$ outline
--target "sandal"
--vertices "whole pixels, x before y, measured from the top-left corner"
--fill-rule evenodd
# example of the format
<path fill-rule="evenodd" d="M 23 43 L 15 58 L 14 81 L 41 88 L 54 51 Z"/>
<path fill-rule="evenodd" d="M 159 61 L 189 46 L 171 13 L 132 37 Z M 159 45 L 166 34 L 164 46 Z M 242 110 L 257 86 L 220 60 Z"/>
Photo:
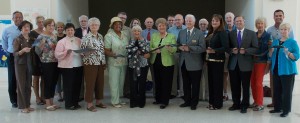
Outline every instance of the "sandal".
<path fill-rule="evenodd" d="M 95 107 L 103 108 L 107 108 L 107 106 L 101 103 L 98 104 L 94 106 L 97 106 Z"/>
<path fill-rule="evenodd" d="M 51 106 L 47 106 L 45 109 L 49 111 L 55 111 L 57 109 L 55 107 Z"/>
<path fill-rule="evenodd" d="M 96 112 L 97 111 L 95 107 L 93 106 L 89 107 L 87 107 L 87 111 L 88 110 L 92 112 Z"/>
<path fill-rule="evenodd" d="M 28 108 L 29 111 L 34 111 L 36 109 L 32 108 Z"/>
<path fill-rule="evenodd" d="M 51 105 L 56 109 L 60 109 L 62 107 L 55 105 Z"/>
<path fill-rule="evenodd" d="M 31 112 L 27 109 L 21 109 L 21 113 L 29 113 Z"/>
<path fill-rule="evenodd" d="M 210 106 L 205 107 L 209 109 L 214 106 L 210 104 L 208 105 Z"/>

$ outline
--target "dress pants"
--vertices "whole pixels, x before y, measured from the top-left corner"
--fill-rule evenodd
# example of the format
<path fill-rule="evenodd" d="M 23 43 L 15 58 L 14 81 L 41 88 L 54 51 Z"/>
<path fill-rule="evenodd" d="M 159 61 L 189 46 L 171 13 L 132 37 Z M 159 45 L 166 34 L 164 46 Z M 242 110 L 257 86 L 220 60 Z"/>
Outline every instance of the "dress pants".
<path fill-rule="evenodd" d="M 169 103 L 169 102 L 171 91 L 173 79 L 174 65 L 170 66 L 163 66 L 162 62 L 161 61 L 161 56 L 159 53 L 156 57 L 155 61 L 153 65 L 154 72 L 155 84 L 155 98 L 156 102 L 164 105 L 168 105 Z"/>
<path fill-rule="evenodd" d="M 92 103 L 94 97 L 94 93 L 95 95 L 96 100 L 98 100 L 103 99 L 104 79 L 104 65 L 84 65 L 84 71 L 85 89 L 85 101 L 89 103 Z"/>
<path fill-rule="evenodd" d="M 207 62 L 208 68 L 208 75 L 209 93 L 209 104 L 213 105 L 214 107 L 219 109 L 220 108 L 223 106 L 223 85 L 224 83 L 222 77 L 223 79 L 224 71 L 224 62 L 215 62 L 209 61 Z"/>
<path fill-rule="evenodd" d="M 292 98 L 293 89 L 294 87 L 295 75 L 278 75 L 278 71 L 276 74 L 274 71 L 273 75 L 274 89 L 273 93 L 274 97 L 274 110 L 283 110 L 283 113 L 287 113 L 291 112 Z"/>
<path fill-rule="evenodd" d="M 57 68 L 58 63 L 56 62 L 52 62 L 48 63 L 42 63 L 42 69 L 44 80 L 44 89 L 45 99 L 50 99 L 54 97 L 55 92 L 55 88 L 57 83 L 59 71 L 58 66 Z"/>
<path fill-rule="evenodd" d="M 186 68 L 185 62 L 184 61 L 181 67 L 182 76 L 183 80 L 184 96 L 184 100 L 186 104 L 190 104 L 192 106 L 197 106 L 199 101 L 199 92 L 201 76 L 202 70 L 190 71 L 189 72 Z"/>
<path fill-rule="evenodd" d="M 263 99 L 264 95 L 263 90 L 263 78 L 265 74 L 265 69 L 267 64 L 265 63 L 255 63 L 252 71 L 251 78 L 251 88 L 254 101 L 255 104 L 261 106 L 263 105 Z"/>
<path fill-rule="evenodd" d="M 31 65 L 23 64 L 17 64 L 16 62 L 15 67 L 16 76 L 17 84 L 17 93 L 18 108 L 21 109 L 29 108 L 30 106 L 31 89 L 32 81 L 32 77 L 31 68 L 27 67 Z M 28 64 L 30 64 L 29 62 Z"/>
<path fill-rule="evenodd" d="M 121 103 L 120 98 L 123 94 L 123 91 L 125 78 L 127 67 L 126 65 L 122 66 L 118 66 L 108 65 L 108 74 L 109 78 L 108 79 L 110 87 L 111 93 L 111 103 L 113 104 L 117 104 Z"/>
<path fill-rule="evenodd" d="M 65 107 L 69 107 L 76 106 L 78 105 L 78 101 L 80 93 L 82 78 L 83 71 L 83 67 L 75 67 L 71 68 L 60 68 L 63 80 L 64 100 L 65 98 Z"/>
<path fill-rule="evenodd" d="M 7 57 L 7 61 L 8 75 L 8 89 L 10 101 L 13 104 L 17 104 L 17 84 L 16 80 L 15 69 L 14 58 L 13 53 L 8 53 Z"/>
<path fill-rule="evenodd" d="M 141 107 L 145 106 L 146 99 L 145 94 L 146 82 L 147 78 L 148 66 L 144 67 L 139 68 L 141 69 L 141 71 L 140 76 L 136 76 L 138 75 L 136 74 L 134 68 L 129 68 L 128 71 L 129 78 L 130 84 L 130 105 L 133 106 L 138 105 L 136 106 L 141 106 Z"/>
<path fill-rule="evenodd" d="M 240 71 L 240 69 L 238 65 L 237 64 L 234 70 L 229 70 L 230 77 L 230 81 L 232 94 L 233 105 L 239 107 L 248 108 L 249 104 L 250 104 L 249 99 L 250 101 L 250 83 L 251 71 Z M 241 86 L 243 90 L 243 97 L 241 102 L 241 100 Z"/>

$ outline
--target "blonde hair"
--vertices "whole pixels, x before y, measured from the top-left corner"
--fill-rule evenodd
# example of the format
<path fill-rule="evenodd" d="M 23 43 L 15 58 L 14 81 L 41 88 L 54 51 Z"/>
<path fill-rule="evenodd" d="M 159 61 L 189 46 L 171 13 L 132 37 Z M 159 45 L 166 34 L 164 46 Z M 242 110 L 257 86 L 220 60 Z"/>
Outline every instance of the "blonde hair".
<path fill-rule="evenodd" d="M 142 28 L 138 25 L 136 25 L 132 27 L 132 31 L 136 30 L 142 32 Z"/>
<path fill-rule="evenodd" d="M 54 19 L 50 19 L 52 18 L 48 19 L 47 19 L 43 21 L 43 24 L 45 28 L 47 25 L 52 23 L 53 22 L 55 26 L 55 22 Z"/>
<path fill-rule="evenodd" d="M 65 26 L 63 22 L 57 22 L 56 25 L 56 30 L 57 28 L 57 27 L 62 26 L 64 29 Z"/>
<path fill-rule="evenodd" d="M 291 26 L 289 23 L 282 23 L 281 25 L 280 23 L 279 29 L 281 29 L 285 28 L 289 30 L 290 32 Z"/>
<path fill-rule="evenodd" d="M 255 21 L 255 25 L 256 27 L 257 23 L 262 22 L 264 23 L 264 28 L 268 27 L 267 26 L 267 23 L 266 18 L 262 17 L 258 17 Z"/>

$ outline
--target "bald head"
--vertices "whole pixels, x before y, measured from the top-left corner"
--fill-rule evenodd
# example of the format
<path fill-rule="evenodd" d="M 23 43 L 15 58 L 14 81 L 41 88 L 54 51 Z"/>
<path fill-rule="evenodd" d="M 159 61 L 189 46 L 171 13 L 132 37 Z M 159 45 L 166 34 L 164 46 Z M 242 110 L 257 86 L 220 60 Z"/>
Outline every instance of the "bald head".
<path fill-rule="evenodd" d="M 176 14 L 175 17 L 175 26 L 177 27 L 181 27 L 182 26 L 184 22 L 183 15 L 179 14 Z"/>
<path fill-rule="evenodd" d="M 147 17 L 149 18 L 146 18 L 144 23 L 147 29 L 152 29 L 152 28 L 154 24 L 154 22 L 152 18 L 151 17 Z"/>

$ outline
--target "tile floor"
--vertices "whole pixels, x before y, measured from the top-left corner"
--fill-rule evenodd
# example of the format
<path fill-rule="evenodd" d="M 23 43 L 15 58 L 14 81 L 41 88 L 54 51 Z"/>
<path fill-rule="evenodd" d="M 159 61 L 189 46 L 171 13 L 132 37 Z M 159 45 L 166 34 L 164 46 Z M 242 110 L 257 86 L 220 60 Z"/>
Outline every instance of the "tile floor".
<path fill-rule="evenodd" d="M 296 83 L 294 90 L 292 111 L 288 117 L 284 118 L 279 117 L 279 114 L 271 114 L 267 112 L 271 109 L 266 107 L 264 111 L 256 112 L 249 109 L 247 114 L 242 114 L 237 111 L 229 111 L 227 110 L 233 102 L 229 101 L 224 102 L 224 106 L 221 110 L 211 111 L 205 108 L 208 104 L 207 102 L 200 102 L 198 106 L 197 110 L 193 111 L 188 108 L 180 108 L 179 105 L 184 101 L 179 98 L 172 99 L 169 106 L 166 109 L 162 110 L 157 106 L 152 104 L 153 98 L 151 97 L 147 98 L 147 103 L 145 108 L 129 108 L 128 103 L 125 107 L 118 109 L 109 105 L 110 100 L 108 88 L 105 91 L 105 96 L 104 103 L 110 106 L 106 109 L 98 109 L 98 112 L 94 113 L 87 111 L 84 103 L 82 102 L 79 104 L 84 107 L 79 110 L 73 111 L 63 109 L 63 108 L 53 112 L 46 111 L 43 106 L 36 106 L 33 94 L 31 102 L 36 111 L 28 114 L 21 113 L 17 108 L 11 108 L 7 91 L 7 69 L 0 68 L 0 123 L 300 123 L 300 95 L 299 91 L 300 89 L 299 78 Z M 266 97 L 264 101 L 266 104 L 270 103 L 271 99 Z M 58 103 L 56 97 L 55 102 L 63 107 L 64 103 Z M 124 102 L 129 102 L 126 98 Z"/>

